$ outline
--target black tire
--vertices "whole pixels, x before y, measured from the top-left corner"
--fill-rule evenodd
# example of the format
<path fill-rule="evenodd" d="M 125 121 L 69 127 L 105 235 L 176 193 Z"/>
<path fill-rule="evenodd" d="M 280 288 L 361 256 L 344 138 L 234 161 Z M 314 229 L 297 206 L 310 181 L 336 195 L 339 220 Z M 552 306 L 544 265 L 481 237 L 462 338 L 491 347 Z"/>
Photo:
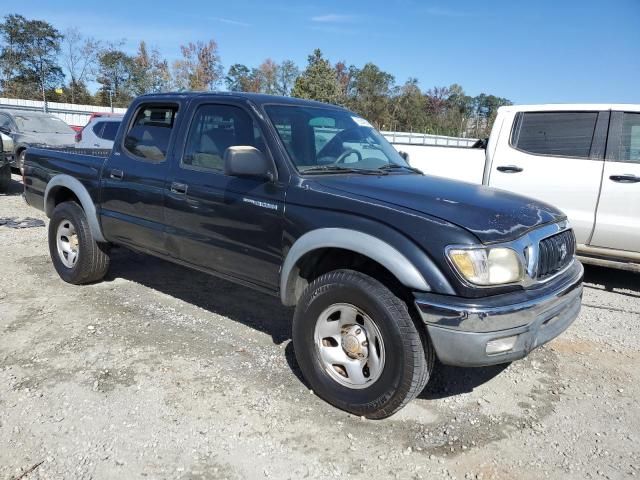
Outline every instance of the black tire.
<path fill-rule="evenodd" d="M 92 236 L 84 210 L 75 202 L 70 201 L 61 203 L 55 208 L 50 220 L 48 231 L 48 239 L 50 254 L 56 271 L 63 280 L 69 283 L 78 285 L 96 282 L 104 278 L 109 268 L 109 262 L 108 245 L 103 243 L 97 243 Z M 62 223 L 68 227 L 70 223 L 75 232 L 77 243 L 77 258 L 72 267 L 64 264 L 70 260 L 66 257 L 62 259 L 58 247 L 58 230 Z"/>
<path fill-rule="evenodd" d="M 296 307 L 293 325 L 293 341 L 296 358 L 303 374 L 316 394 L 331 404 L 353 414 L 373 419 L 381 419 L 391 416 L 419 394 L 427 384 L 434 365 L 435 357 L 434 350 L 422 327 L 417 326 L 410 314 L 405 303 L 377 280 L 359 272 L 348 270 L 337 270 L 320 276 L 306 288 Z M 314 338 L 315 327 L 320 315 L 333 305 L 346 303 L 354 306 L 359 310 L 366 313 L 376 325 L 383 340 L 385 353 L 385 360 L 379 376 L 371 385 L 356 389 L 341 384 L 328 373 L 320 357 L 319 349 Z"/>
<path fill-rule="evenodd" d="M 11 169 L 9 164 L 5 164 L 4 166 L 0 167 L 0 193 L 4 193 L 8 192 L 11 180 Z"/>

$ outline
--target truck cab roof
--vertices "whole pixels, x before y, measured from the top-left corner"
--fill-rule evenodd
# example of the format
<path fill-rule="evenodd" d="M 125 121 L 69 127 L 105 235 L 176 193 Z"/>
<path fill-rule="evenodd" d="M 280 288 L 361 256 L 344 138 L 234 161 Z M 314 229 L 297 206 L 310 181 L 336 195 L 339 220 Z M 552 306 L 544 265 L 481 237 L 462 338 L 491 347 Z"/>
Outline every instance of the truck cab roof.
<path fill-rule="evenodd" d="M 213 99 L 220 98 L 238 98 L 247 100 L 257 105 L 270 104 L 292 105 L 331 108 L 342 110 L 347 110 L 342 107 L 331 104 L 306 99 L 276 95 L 272 95 L 259 93 L 239 92 L 169 92 L 167 93 L 160 93 L 144 95 L 137 98 L 148 100 L 153 98 L 162 99 L 167 99 L 178 97 L 187 99 L 196 98 L 209 98 Z"/>

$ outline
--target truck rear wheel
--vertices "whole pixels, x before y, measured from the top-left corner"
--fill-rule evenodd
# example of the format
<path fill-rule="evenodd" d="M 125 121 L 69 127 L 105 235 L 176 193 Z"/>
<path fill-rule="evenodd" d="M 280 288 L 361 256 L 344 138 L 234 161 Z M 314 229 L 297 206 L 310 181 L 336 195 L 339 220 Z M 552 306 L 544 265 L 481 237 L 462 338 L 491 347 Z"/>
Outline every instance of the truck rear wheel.
<path fill-rule="evenodd" d="M 307 287 L 296 307 L 293 326 L 293 342 L 297 360 L 305 378 L 319 396 L 333 405 L 354 414 L 374 419 L 382 419 L 394 414 L 422 391 L 432 372 L 435 358 L 434 351 L 424 331 L 416 326 L 404 302 L 377 280 L 361 273 L 349 270 L 337 270 L 321 276 Z"/>
<path fill-rule="evenodd" d="M 48 232 L 48 239 L 50 254 L 55 268 L 60 277 L 66 282 L 74 284 L 86 284 L 101 280 L 107 273 L 109 265 L 108 245 L 97 243 L 91 233 L 87 219 L 83 209 L 76 202 L 63 202 L 56 207 L 51 217 Z"/>
<path fill-rule="evenodd" d="M 11 169 L 9 164 L 5 164 L 4 166 L 0 167 L 0 193 L 5 193 L 8 191 L 11 180 Z"/>

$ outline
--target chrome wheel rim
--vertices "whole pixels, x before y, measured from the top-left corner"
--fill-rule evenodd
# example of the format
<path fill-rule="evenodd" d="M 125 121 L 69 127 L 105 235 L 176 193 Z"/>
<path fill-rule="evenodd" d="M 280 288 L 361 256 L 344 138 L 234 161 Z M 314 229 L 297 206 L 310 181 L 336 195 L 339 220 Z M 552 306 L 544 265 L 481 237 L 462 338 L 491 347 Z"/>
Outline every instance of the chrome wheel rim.
<path fill-rule="evenodd" d="M 353 305 L 345 303 L 332 305 L 322 312 L 318 318 L 315 326 L 314 339 L 319 358 L 325 370 L 333 380 L 344 386 L 354 389 L 361 389 L 371 386 L 380 376 L 384 368 L 385 360 L 385 351 L 382 336 L 379 329 L 375 323 L 365 312 Z"/>
<path fill-rule="evenodd" d="M 79 247 L 78 238 L 75 227 L 71 221 L 64 219 L 59 224 L 56 233 L 56 239 L 57 251 L 60 259 L 64 266 L 68 268 L 73 268 L 77 263 L 79 255 Z"/>

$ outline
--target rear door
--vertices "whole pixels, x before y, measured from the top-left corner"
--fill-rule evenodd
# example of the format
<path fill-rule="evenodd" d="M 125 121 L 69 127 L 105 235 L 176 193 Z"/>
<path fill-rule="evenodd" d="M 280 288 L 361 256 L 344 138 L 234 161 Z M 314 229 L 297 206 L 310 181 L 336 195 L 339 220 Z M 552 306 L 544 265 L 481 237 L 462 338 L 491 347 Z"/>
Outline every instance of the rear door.
<path fill-rule="evenodd" d="M 190 124 L 181 129 L 180 137 L 186 140 L 172 167 L 166 193 L 167 242 L 170 253 L 181 261 L 271 290 L 277 289 L 282 255 L 282 239 L 285 184 L 258 178 L 242 178 L 225 176 L 223 162 L 225 149 L 232 146 L 254 146 L 270 158 L 270 152 L 253 114 L 240 103 L 219 101 L 202 100 L 193 105 Z"/>
<path fill-rule="evenodd" d="M 640 112 L 612 112 L 602 187 L 597 213 L 595 230 L 590 244 L 594 246 L 636 252 L 640 252 Z"/>
<path fill-rule="evenodd" d="M 167 102 L 157 103 L 139 104 L 135 109 L 121 143 L 115 146 L 102 172 L 101 209 L 101 219 L 104 233 L 108 240 L 125 244 L 157 254 L 166 254 L 164 204 L 165 184 L 169 168 L 175 134 L 176 119 L 179 107 L 178 103 Z"/>
<path fill-rule="evenodd" d="M 512 123 L 512 131 L 504 134 L 509 140 L 499 140 L 493 159 L 490 172 L 489 185 L 511 191 L 544 201 L 557 207 L 567 214 L 574 229 L 578 243 L 586 244 L 592 234 L 595 222 L 595 215 L 604 163 L 604 149 L 609 113 L 594 111 L 533 111 L 529 112 L 510 112 L 505 120 L 507 125 Z"/>

